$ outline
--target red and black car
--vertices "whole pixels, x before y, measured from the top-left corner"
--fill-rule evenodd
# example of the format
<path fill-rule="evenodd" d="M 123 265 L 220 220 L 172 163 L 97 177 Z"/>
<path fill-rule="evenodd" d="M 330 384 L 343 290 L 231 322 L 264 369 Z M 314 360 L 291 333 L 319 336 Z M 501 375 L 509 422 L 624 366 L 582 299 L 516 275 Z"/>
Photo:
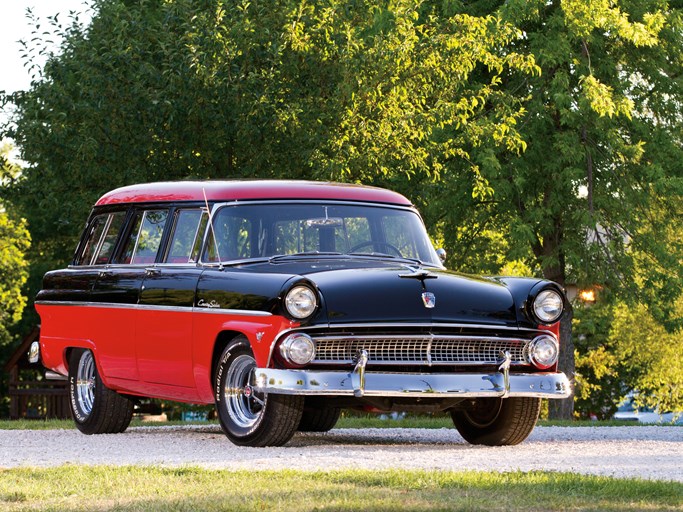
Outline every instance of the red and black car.
<path fill-rule="evenodd" d="M 86 434 L 122 432 L 129 424 L 136 399 L 149 397 L 203 404 L 215 403 L 223 430 L 235 444 L 251 446 L 283 445 L 297 430 L 324 431 L 333 427 L 343 407 L 380 411 L 449 411 L 459 432 L 472 444 L 507 445 L 522 442 L 535 426 L 542 398 L 566 398 L 571 392 L 566 376 L 557 370 L 560 319 L 566 299 L 558 284 L 540 279 L 495 277 L 479 278 L 447 271 L 430 241 L 419 214 L 404 196 L 384 189 L 328 183 L 292 181 L 217 181 L 157 183 L 124 187 L 105 194 L 94 207 L 70 267 L 47 273 L 35 303 L 42 320 L 39 356 L 46 367 L 69 378 L 71 410 L 77 427 Z"/>

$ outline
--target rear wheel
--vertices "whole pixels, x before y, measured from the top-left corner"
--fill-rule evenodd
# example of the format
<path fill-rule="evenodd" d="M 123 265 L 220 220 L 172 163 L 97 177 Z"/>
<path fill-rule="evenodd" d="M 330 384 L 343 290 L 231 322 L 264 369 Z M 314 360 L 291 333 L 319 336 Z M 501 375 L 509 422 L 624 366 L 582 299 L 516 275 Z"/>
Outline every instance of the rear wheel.
<path fill-rule="evenodd" d="M 69 396 L 71 413 L 77 428 L 84 434 L 120 433 L 126 430 L 132 418 L 134 404 L 131 400 L 108 388 L 101 381 L 93 354 L 90 350 L 76 349 L 69 356 Z"/>
<path fill-rule="evenodd" d="M 498 398 L 485 398 L 475 399 L 467 408 L 451 410 L 451 414 L 455 427 L 465 440 L 472 444 L 477 444 L 493 446 L 514 445 L 519 444 L 527 438 L 535 427 L 540 411 L 541 399 L 529 397 L 513 397 L 504 399 Z"/>
<path fill-rule="evenodd" d="M 299 423 L 298 430 L 302 432 L 326 432 L 330 430 L 336 425 L 341 413 L 341 409 L 332 407 L 305 407 L 301 419 Z"/>
<path fill-rule="evenodd" d="M 236 445 L 253 447 L 280 446 L 288 442 L 296 431 L 303 411 L 304 398 L 300 396 L 258 393 L 251 386 L 252 371 L 256 368 L 255 359 L 244 338 L 239 338 L 224 350 L 216 368 L 215 396 L 217 412 L 222 428 L 229 439 Z"/>

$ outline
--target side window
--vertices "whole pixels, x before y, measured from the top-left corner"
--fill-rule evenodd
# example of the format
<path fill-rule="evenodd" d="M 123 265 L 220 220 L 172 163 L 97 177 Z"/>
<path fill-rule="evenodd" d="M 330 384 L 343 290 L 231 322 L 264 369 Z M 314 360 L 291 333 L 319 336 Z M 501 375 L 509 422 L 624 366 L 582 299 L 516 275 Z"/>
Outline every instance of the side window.
<path fill-rule="evenodd" d="M 170 263 L 189 263 L 196 262 L 203 238 L 203 231 L 206 225 L 206 219 L 208 216 L 200 210 L 180 210 L 176 215 L 174 230 L 171 239 L 165 262 Z"/>
<path fill-rule="evenodd" d="M 116 242 L 123 227 L 126 216 L 126 212 L 117 212 L 110 215 L 100 247 L 95 258 L 95 264 L 104 264 L 108 263 L 116 244 Z"/>
<path fill-rule="evenodd" d="M 168 210 L 149 210 L 136 213 L 132 223 L 132 227 L 118 260 L 119 263 L 142 264 L 154 263 L 160 246 L 162 237 L 168 214 Z"/>
<path fill-rule="evenodd" d="M 102 235 L 106 226 L 108 215 L 101 215 L 96 217 L 95 217 L 88 227 L 89 233 L 82 253 L 75 263 L 78 265 L 90 265 L 96 252 L 102 238 Z"/>
<path fill-rule="evenodd" d="M 89 227 L 89 235 L 82 253 L 75 263 L 78 265 L 100 265 L 108 263 L 125 220 L 126 214 L 125 211 L 102 215 L 95 217 Z"/>

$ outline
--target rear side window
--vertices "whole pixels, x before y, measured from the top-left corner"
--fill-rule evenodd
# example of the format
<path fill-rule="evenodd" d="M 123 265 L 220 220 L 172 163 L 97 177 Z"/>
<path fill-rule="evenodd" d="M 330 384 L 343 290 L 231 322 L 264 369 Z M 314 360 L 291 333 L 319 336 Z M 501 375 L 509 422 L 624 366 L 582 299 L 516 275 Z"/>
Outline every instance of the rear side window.
<path fill-rule="evenodd" d="M 132 223 L 132 227 L 122 249 L 118 262 L 128 264 L 147 264 L 154 263 L 161 243 L 164 230 L 168 216 L 168 210 L 148 210 L 135 213 Z"/>
<path fill-rule="evenodd" d="M 100 215 L 94 218 L 88 228 L 88 234 L 86 242 L 82 252 L 76 263 L 78 265 L 100 265 L 107 264 L 114 250 L 118 238 L 125 220 L 126 212 L 123 211 Z"/>
<path fill-rule="evenodd" d="M 206 226 L 208 215 L 201 210 L 197 209 L 193 210 L 181 210 L 176 213 L 175 218 L 175 223 L 165 262 L 170 263 L 193 263 L 197 261 L 203 237 L 203 233 Z"/>

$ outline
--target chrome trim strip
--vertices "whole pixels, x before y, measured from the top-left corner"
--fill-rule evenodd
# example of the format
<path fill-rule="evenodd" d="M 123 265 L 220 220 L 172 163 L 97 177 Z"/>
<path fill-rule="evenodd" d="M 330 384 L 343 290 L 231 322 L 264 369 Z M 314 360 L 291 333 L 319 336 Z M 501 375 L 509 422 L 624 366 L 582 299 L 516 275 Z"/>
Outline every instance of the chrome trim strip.
<path fill-rule="evenodd" d="M 322 326 L 331 330 L 335 330 L 361 328 L 390 328 L 394 330 L 400 330 L 404 328 L 465 328 L 495 330 L 505 330 L 521 332 L 541 332 L 546 333 L 551 331 L 543 331 L 538 329 L 521 327 L 490 324 L 447 323 L 432 322 L 418 323 L 401 323 L 395 322 L 393 323 L 372 323 L 344 324 L 332 323 Z M 313 326 L 309 327 L 305 327 L 305 329 L 312 329 L 319 328 L 319 326 Z"/>
<path fill-rule="evenodd" d="M 365 372 L 365 380 L 363 390 L 363 397 L 465 398 L 501 397 L 536 397 L 552 399 L 568 398 L 571 394 L 570 383 L 564 373 L 509 374 L 509 379 L 507 383 L 504 373 L 451 373 L 421 374 L 399 373 Z M 302 395 L 344 396 L 356 396 L 357 376 L 350 372 L 295 370 L 282 370 L 266 368 L 259 368 L 254 371 L 253 387 L 258 391 L 279 394 Z"/>
<path fill-rule="evenodd" d="M 37 301 L 34 303 L 38 305 L 55 306 L 76 306 L 92 308 L 123 309 L 170 311 L 188 313 L 197 312 L 195 313 L 216 314 L 248 316 L 272 316 L 271 312 L 252 310 L 245 310 L 214 308 L 208 308 L 193 306 L 173 306 L 142 304 L 131 304 L 109 303 L 104 302 L 100 303 L 81 301 Z"/>
<path fill-rule="evenodd" d="M 273 316 L 273 314 L 265 311 L 249 310 L 224 309 L 218 308 L 213 308 L 193 307 L 193 312 L 208 314 L 219 314 L 234 315 L 249 316 L 266 317 Z"/>
<path fill-rule="evenodd" d="M 532 339 L 501 337 L 463 335 L 433 334 L 417 334 L 403 333 L 398 334 L 383 335 L 381 334 L 369 334 L 329 335 L 322 334 L 319 336 L 312 336 L 313 340 L 330 341 L 365 340 L 369 341 L 382 340 L 403 340 L 407 338 L 425 341 L 444 340 L 466 341 L 475 339 L 478 341 L 491 341 L 529 343 Z"/>

